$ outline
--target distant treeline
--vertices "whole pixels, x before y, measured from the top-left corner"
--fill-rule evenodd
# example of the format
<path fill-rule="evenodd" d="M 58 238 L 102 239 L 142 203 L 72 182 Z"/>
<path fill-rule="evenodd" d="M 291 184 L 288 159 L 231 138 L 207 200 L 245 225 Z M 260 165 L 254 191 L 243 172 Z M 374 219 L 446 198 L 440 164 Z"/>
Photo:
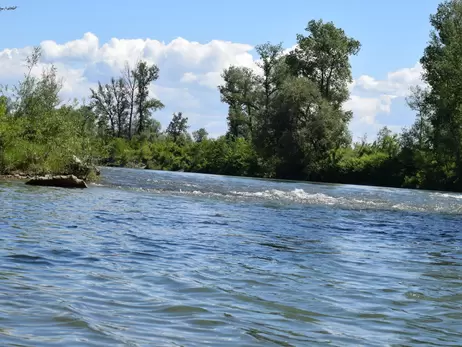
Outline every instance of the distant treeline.
<path fill-rule="evenodd" d="M 297 35 L 297 47 L 285 55 L 281 44 L 265 43 L 256 47 L 260 72 L 244 67 L 232 66 L 222 71 L 223 83 L 218 88 L 222 102 L 228 104 L 227 133 L 216 139 L 208 138 L 207 130 L 202 128 L 190 133 L 187 116 L 176 112 L 164 132 L 153 114 L 165 106 L 149 94 L 149 86 L 159 78 L 159 68 L 142 60 L 133 66 L 127 65 L 120 75 L 90 91 L 89 105 L 61 105 L 58 96 L 61 86 L 54 67 L 44 71 L 39 79 L 30 74 L 39 61 L 41 52 L 37 48 L 27 60 L 29 71 L 22 82 L 11 91 L 5 91 L 0 100 L 0 170 L 4 173 L 19 171 L 37 173 L 68 172 L 73 154 L 85 161 L 107 165 L 247 176 L 449 190 L 462 190 L 462 90 L 460 86 L 462 79 L 462 0 L 452 0 L 441 3 L 435 14 L 430 16 L 432 30 L 421 60 L 426 88 L 414 87 L 408 99 L 409 107 L 416 112 L 415 124 L 395 135 L 386 127 L 379 131 L 376 141 L 370 143 L 365 140 L 353 143 L 348 126 L 353 115 L 343 107 L 349 96 L 348 84 L 352 81 L 350 57 L 359 53 L 361 44 L 331 22 L 311 20 L 303 34 Z"/>

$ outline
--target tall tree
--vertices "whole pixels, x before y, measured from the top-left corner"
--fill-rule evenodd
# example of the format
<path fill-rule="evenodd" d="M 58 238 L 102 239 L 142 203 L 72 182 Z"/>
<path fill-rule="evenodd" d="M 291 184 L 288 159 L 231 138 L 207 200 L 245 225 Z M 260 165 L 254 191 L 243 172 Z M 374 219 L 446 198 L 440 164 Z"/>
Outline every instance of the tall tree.
<path fill-rule="evenodd" d="M 352 38 L 348 37 L 342 29 L 338 28 L 331 22 L 325 23 L 321 20 L 310 20 L 306 29 L 308 36 L 297 34 L 297 46 L 287 57 L 287 62 L 291 69 L 294 75 L 307 77 L 317 84 L 322 96 L 337 108 L 349 98 L 348 85 L 352 80 L 351 67 L 349 60 L 350 56 L 358 53 L 361 47 L 360 42 Z"/>
<path fill-rule="evenodd" d="M 321 20 L 310 20 L 306 28 L 307 36 L 297 34 L 297 47 L 285 58 L 291 72 L 294 76 L 307 78 L 317 85 L 321 97 L 325 100 L 334 108 L 337 120 L 342 126 L 337 127 L 338 134 L 329 155 L 333 164 L 337 161 L 337 152 L 346 142 L 351 141 L 347 126 L 353 115 L 351 111 L 344 111 L 342 106 L 349 98 L 348 85 L 352 80 L 350 57 L 359 53 L 361 45 L 359 41 L 347 36 L 343 29 L 338 28 L 331 22 L 326 23 Z"/>
<path fill-rule="evenodd" d="M 414 108 L 418 110 L 420 116 L 424 115 L 431 125 L 432 130 L 431 139 L 432 145 L 438 153 L 437 159 L 441 166 L 450 162 L 454 164 L 455 170 L 452 174 L 454 180 L 459 180 L 458 184 L 462 186 L 461 180 L 462 176 L 462 105 L 462 58 L 462 0 L 448 0 L 441 3 L 438 7 L 436 13 L 430 16 L 430 23 L 432 27 L 429 42 L 420 61 L 423 69 L 422 79 L 429 88 L 425 90 L 418 90 L 413 94 Z"/>
<path fill-rule="evenodd" d="M 127 121 L 129 102 L 127 98 L 127 91 L 124 79 L 120 78 L 116 79 L 112 78 L 111 80 L 110 89 L 113 96 L 114 104 L 114 113 L 117 126 L 117 137 L 122 137 L 126 136 L 129 137 L 129 134 L 127 132 Z"/>
<path fill-rule="evenodd" d="M 140 61 L 137 65 L 133 73 L 136 83 L 137 92 L 136 99 L 136 104 L 138 116 L 138 124 L 137 133 L 141 134 L 146 127 L 147 122 L 152 112 L 163 108 L 164 106 L 160 100 L 149 97 L 149 88 L 152 82 L 156 81 L 159 76 L 159 68 L 154 64 L 150 66 L 144 61 Z"/>
<path fill-rule="evenodd" d="M 128 115 L 128 136 L 130 140 L 133 135 L 133 126 L 135 115 L 136 92 L 137 88 L 136 80 L 135 75 L 133 70 L 127 62 L 124 67 L 122 74 L 126 86 L 126 90 L 127 96 L 126 94 L 127 101 L 129 105 Z"/>
<path fill-rule="evenodd" d="M 228 120 L 228 134 L 234 138 L 242 137 L 247 139 L 251 139 L 255 114 L 259 109 L 258 102 L 259 98 L 258 96 L 259 88 L 257 75 L 251 69 L 244 67 L 231 66 L 223 71 L 222 76 L 225 84 L 218 86 L 221 97 L 221 101 L 229 105 Z"/>
<path fill-rule="evenodd" d="M 99 126 L 103 133 L 105 133 L 108 127 L 112 137 L 117 136 L 116 125 L 115 102 L 113 93 L 110 84 L 102 84 L 99 81 L 97 91 L 90 87 L 91 97 L 91 106 L 95 113 L 98 117 Z"/>
<path fill-rule="evenodd" d="M 256 46 L 256 50 L 259 55 L 260 60 L 257 64 L 262 70 L 263 75 L 260 79 L 263 89 L 263 114 L 267 115 L 270 110 L 271 99 L 273 95 L 277 90 L 277 88 L 280 84 L 281 80 L 277 72 L 277 68 L 279 64 L 281 56 L 283 52 L 282 44 L 275 45 L 268 42 L 264 44 Z"/>

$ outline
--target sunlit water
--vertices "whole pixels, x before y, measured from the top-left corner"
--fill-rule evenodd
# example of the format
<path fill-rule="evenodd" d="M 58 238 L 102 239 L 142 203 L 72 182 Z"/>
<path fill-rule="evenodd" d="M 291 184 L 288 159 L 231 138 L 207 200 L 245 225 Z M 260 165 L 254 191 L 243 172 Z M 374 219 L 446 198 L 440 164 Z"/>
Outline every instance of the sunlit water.
<path fill-rule="evenodd" d="M 69 190 L 26 186 L 21 182 L 0 182 L 0 346 L 365 346 L 462 346 L 462 195 L 457 194 L 338 185 L 324 185 L 123 169 L 103 169 L 103 181 L 84 190 Z"/>

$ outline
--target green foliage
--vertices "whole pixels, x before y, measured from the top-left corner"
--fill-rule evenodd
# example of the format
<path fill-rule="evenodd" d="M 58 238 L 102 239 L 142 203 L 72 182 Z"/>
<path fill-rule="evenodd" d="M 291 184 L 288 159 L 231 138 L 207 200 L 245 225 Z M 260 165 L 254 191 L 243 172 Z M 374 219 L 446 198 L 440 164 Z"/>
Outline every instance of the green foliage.
<path fill-rule="evenodd" d="M 407 157 L 418 165 L 415 179 L 407 177 L 406 182 L 417 182 L 420 186 L 441 189 L 462 189 L 462 110 L 461 106 L 462 98 L 460 83 L 462 76 L 462 0 L 443 1 L 438 7 L 436 13 L 430 16 L 431 29 L 429 42 L 420 61 L 423 69 L 422 77 L 427 87 L 423 88 L 415 88 L 409 100 L 410 107 L 417 112 L 417 118 L 415 124 L 408 132 L 404 134 Z"/>
<path fill-rule="evenodd" d="M 201 128 L 195 131 L 194 131 L 192 135 L 195 142 L 202 142 L 208 139 L 208 133 L 206 129 L 205 128 Z"/>
<path fill-rule="evenodd" d="M 221 100 L 229 105 L 228 124 L 228 137 L 235 140 L 239 138 L 250 140 L 256 153 L 269 172 L 274 172 L 277 177 L 303 179 L 311 179 L 318 176 L 323 167 L 337 161 L 336 154 L 351 141 L 347 126 L 352 114 L 343 110 L 342 105 L 348 98 L 347 86 L 351 79 L 349 56 L 358 52 L 360 46 L 359 42 L 347 37 L 341 29 L 337 29 L 332 23 L 325 24 L 321 21 L 310 21 L 308 27 L 309 37 L 298 35 L 299 47 L 285 56 L 281 44 L 266 43 L 255 48 L 260 56 L 259 65 L 262 74 L 258 75 L 248 69 L 231 66 L 223 72 L 224 85 L 220 86 Z"/>
<path fill-rule="evenodd" d="M 232 66 L 222 72 L 222 77 L 225 84 L 218 87 L 221 97 L 221 101 L 229 104 L 228 121 L 228 137 L 237 138 L 242 137 L 246 139 L 250 139 L 252 135 L 255 113 L 259 110 L 258 101 L 260 91 L 259 89 L 258 78 L 254 72 L 249 68 Z"/>
<path fill-rule="evenodd" d="M 35 174 L 58 173 L 69 173 L 75 155 L 89 165 L 97 153 L 97 140 L 93 137 L 88 127 L 85 109 L 74 106 L 59 106 L 60 101 L 58 95 L 62 84 L 57 77 L 55 68 L 45 69 L 40 77 L 32 77 L 31 72 L 36 65 L 40 57 L 40 49 L 35 49 L 33 53 L 28 59 L 28 73 L 15 89 L 12 97 L 2 96 L 0 103 L 0 173 L 19 171 Z"/>
<path fill-rule="evenodd" d="M 462 190 L 462 90 L 459 86 L 462 79 L 462 0 L 449 0 L 442 3 L 430 20 L 433 29 L 421 60 L 426 87 L 414 87 L 408 101 L 410 108 L 416 112 L 416 122 L 398 135 L 386 127 L 379 130 L 375 141 L 369 143 L 365 137 L 354 144 L 347 128 L 353 113 L 345 109 L 345 103 L 349 98 L 348 84 L 352 81 L 350 58 L 360 52 L 361 44 L 331 22 L 309 20 L 305 35 L 297 35 L 297 47 L 286 55 L 281 44 L 266 43 L 256 46 L 259 70 L 231 65 L 222 72 L 223 84 L 218 87 L 221 100 L 228 108 L 226 135 L 211 139 L 204 127 L 189 134 L 188 118 L 181 112 L 175 113 L 165 132 L 151 114 L 164 107 L 162 102 L 149 96 L 149 87 L 158 79 L 160 71 L 157 66 L 140 60 L 133 69 L 127 64 L 121 75 L 91 91 L 90 105 L 61 105 L 58 95 L 62 85 L 53 66 L 36 79 L 31 72 L 40 59 L 40 50 L 36 48 L 27 60 L 28 71 L 11 96 L 0 96 L 0 172 L 6 173 L 18 170 L 34 173 L 59 173 L 76 171 L 74 156 L 81 158 L 84 163 L 166 170 L 275 178 L 283 178 L 415 188 Z"/>
<path fill-rule="evenodd" d="M 138 134 L 142 133 L 146 128 L 150 116 L 152 111 L 155 111 L 163 108 L 164 106 L 161 101 L 154 98 L 149 98 L 149 87 L 151 83 L 157 80 L 159 76 L 159 68 L 155 65 L 150 66 L 144 61 L 140 61 L 133 72 L 133 76 L 135 83 L 137 92 L 135 98 L 135 102 L 138 114 L 137 129 Z"/>
<path fill-rule="evenodd" d="M 287 62 L 293 74 L 297 76 L 304 76 L 309 78 L 317 85 L 322 96 L 330 102 L 338 107 L 344 102 L 348 100 L 349 95 L 348 90 L 348 83 L 352 82 L 351 69 L 349 61 L 349 56 L 358 54 L 361 46 L 358 40 L 347 37 L 343 30 L 337 27 L 331 22 L 325 23 L 321 20 L 311 20 L 305 30 L 309 36 L 297 35 L 297 41 L 298 47 L 293 50 L 287 57 Z"/>
<path fill-rule="evenodd" d="M 151 118 L 152 113 L 164 107 L 161 101 L 150 97 L 149 92 L 149 86 L 159 78 L 159 68 L 155 65 L 150 66 L 144 61 L 140 61 L 133 70 L 127 64 L 121 78 L 111 78 L 111 82 L 103 85 L 100 81 L 96 90 L 90 88 L 91 96 L 91 107 L 97 118 L 100 135 L 109 138 L 114 137 L 131 139 L 134 134 L 144 136 L 149 136 L 157 125 L 160 131 L 160 124 Z"/>
<path fill-rule="evenodd" d="M 173 113 L 173 117 L 166 130 L 167 135 L 176 143 L 183 142 L 188 139 L 187 129 L 189 128 L 188 123 L 188 118 L 183 116 L 182 112 L 177 113 L 179 114 Z"/>

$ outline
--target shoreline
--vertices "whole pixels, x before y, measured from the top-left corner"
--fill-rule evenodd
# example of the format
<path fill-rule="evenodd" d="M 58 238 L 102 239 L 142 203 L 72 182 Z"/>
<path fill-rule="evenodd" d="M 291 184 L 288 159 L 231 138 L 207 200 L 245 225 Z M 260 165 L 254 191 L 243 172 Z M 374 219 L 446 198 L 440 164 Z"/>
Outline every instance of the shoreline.
<path fill-rule="evenodd" d="M 30 180 L 36 178 L 40 178 L 58 176 L 73 176 L 84 181 L 90 183 L 95 182 L 98 180 L 96 179 L 82 179 L 78 177 L 74 174 L 42 174 L 44 175 L 37 174 L 39 175 L 33 174 L 16 173 L 14 174 L 0 174 L 0 181 L 25 181 Z"/>
<path fill-rule="evenodd" d="M 222 174 L 209 173 L 190 171 L 183 171 L 163 170 L 149 169 L 141 167 L 107 165 L 102 165 L 98 167 L 100 168 L 131 169 L 141 170 L 156 171 L 171 172 L 173 173 L 178 172 L 182 172 L 195 174 L 216 175 L 228 177 L 245 178 L 249 178 L 265 180 L 270 180 L 290 182 L 296 182 L 316 184 L 324 184 L 347 185 L 371 187 L 382 188 L 401 189 L 415 191 L 424 191 L 448 193 L 462 194 L 462 192 L 457 190 L 445 189 L 414 187 L 403 187 L 392 185 L 377 185 L 366 183 L 352 183 L 340 182 L 318 181 L 298 180 L 275 178 L 268 178 L 256 176 L 237 176 Z M 53 176 L 62 176 L 62 175 L 47 174 L 41 175 L 21 173 L 13 173 L 9 174 L 0 174 L 0 182 L 5 181 L 27 181 L 36 178 L 45 177 L 50 175 Z M 87 183 L 93 183 L 98 182 L 98 178 L 94 179 L 81 179 Z M 75 174 L 66 174 L 63 176 L 73 175 L 75 176 Z"/>
<path fill-rule="evenodd" d="M 0 174 L 0 181 L 13 181 L 11 180 L 18 181 L 23 181 L 31 179 L 37 176 L 33 175 L 23 174 Z"/>

